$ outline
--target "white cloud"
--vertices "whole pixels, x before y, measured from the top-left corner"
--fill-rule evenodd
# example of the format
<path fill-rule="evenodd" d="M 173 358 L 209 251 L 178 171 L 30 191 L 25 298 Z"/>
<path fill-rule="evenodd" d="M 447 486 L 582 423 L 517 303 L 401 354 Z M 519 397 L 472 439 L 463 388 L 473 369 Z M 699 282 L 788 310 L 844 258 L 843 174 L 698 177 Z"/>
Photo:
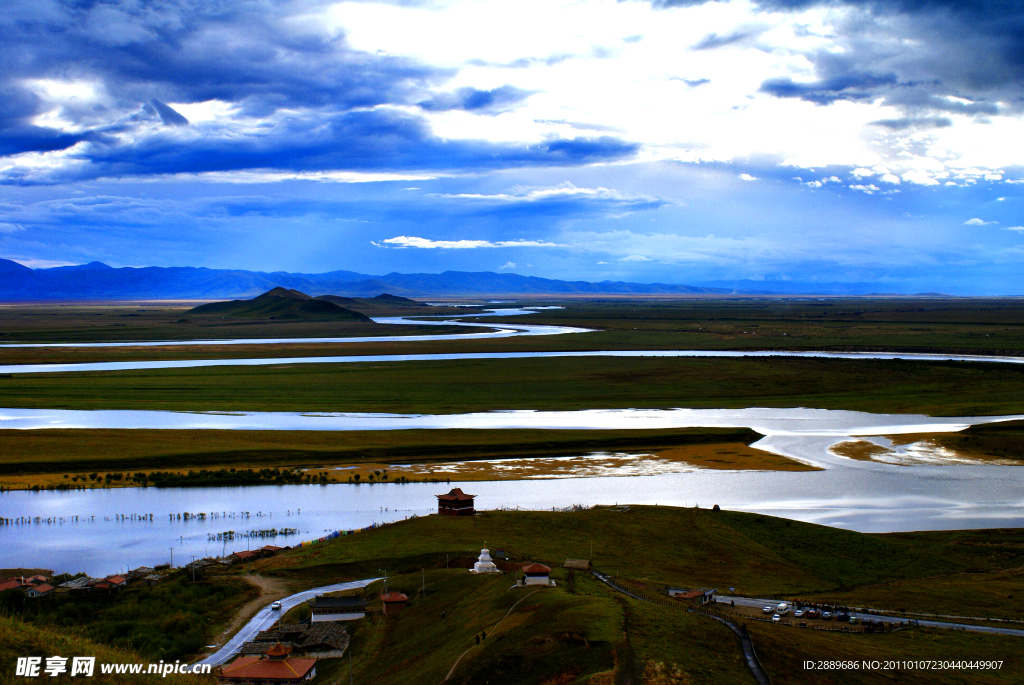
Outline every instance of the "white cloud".
<path fill-rule="evenodd" d="M 740 179 L 746 181 L 754 181 L 758 180 L 758 178 L 752 175 L 745 173 L 741 173 L 739 176 Z"/>
<path fill-rule="evenodd" d="M 19 231 L 24 230 L 24 226 L 19 225 L 10 223 L 0 222 L 0 233 L 14 233 Z"/>
<path fill-rule="evenodd" d="M 979 218 L 973 218 L 964 222 L 964 225 L 971 226 L 982 226 L 994 224 L 999 223 L 998 221 L 985 221 Z"/>
<path fill-rule="evenodd" d="M 375 245 L 402 248 L 444 249 L 506 248 L 511 247 L 563 247 L 563 245 L 549 242 L 526 240 L 496 241 L 476 240 L 433 240 L 425 238 L 409 236 L 398 236 L 381 241 L 383 244 L 374 242 Z"/>
<path fill-rule="evenodd" d="M 487 194 L 475 194 L 471 193 L 455 194 L 442 194 L 436 196 L 445 198 L 509 202 L 533 202 L 561 198 L 581 198 L 627 202 L 636 201 L 657 201 L 654 197 L 626 194 L 614 189 L 600 187 L 594 188 L 578 187 L 571 183 L 567 182 L 551 187 L 515 187 L 510 193 Z"/>
<path fill-rule="evenodd" d="M 620 261 L 627 262 L 644 262 L 653 261 L 648 257 L 638 254 L 634 254 L 621 258 Z"/>
<path fill-rule="evenodd" d="M 1024 233 L 1024 226 L 1014 226 L 1012 227 L 1008 227 L 1004 230 L 1014 231 L 1017 232 Z"/>
<path fill-rule="evenodd" d="M 514 262 L 509 261 L 499 267 L 499 270 L 511 270 L 516 268 L 516 263 Z"/>
<path fill-rule="evenodd" d="M 32 259 L 33 258 L 12 258 L 11 260 L 31 269 L 48 268 L 77 265 L 82 262 L 71 262 L 60 260 Z"/>

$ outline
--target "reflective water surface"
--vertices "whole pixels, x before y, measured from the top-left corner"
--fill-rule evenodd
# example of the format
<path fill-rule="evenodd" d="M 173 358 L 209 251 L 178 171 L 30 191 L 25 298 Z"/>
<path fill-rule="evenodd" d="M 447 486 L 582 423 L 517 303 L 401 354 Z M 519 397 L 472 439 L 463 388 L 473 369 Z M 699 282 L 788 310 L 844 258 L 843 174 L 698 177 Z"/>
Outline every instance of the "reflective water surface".
<path fill-rule="evenodd" d="M 261 486 L 248 488 L 184 489 L 129 488 L 70 492 L 7 492 L 0 495 L 0 517 L 40 517 L 61 522 L 0 526 L 0 567 L 41 567 L 101 574 L 131 567 L 170 562 L 182 565 L 194 555 L 201 557 L 270 544 L 283 545 L 319 537 L 332 530 L 349 529 L 436 511 L 436 495 L 455 486 L 422 484 Z M 575 505 L 627 503 L 709 507 L 716 503 L 724 508 L 763 513 L 868 532 L 1024 526 L 1024 468 L 1008 466 L 922 466 L 873 469 L 839 468 L 810 472 L 695 471 L 684 473 L 623 478 L 473 482 L 462 486 L 476 496 L 480 509 L 503 507 L 537 509 Z M 230 541 L 210 540 L 210 536 L 228 530 L 240 532 L 297 528 L 297 534 L 272 538 L 236 538 Z M 169 514 L 206 512 L 204 519 L 172 520 Z M 147 520 L 132 520 L 130 515 L 147 516 Z"/>

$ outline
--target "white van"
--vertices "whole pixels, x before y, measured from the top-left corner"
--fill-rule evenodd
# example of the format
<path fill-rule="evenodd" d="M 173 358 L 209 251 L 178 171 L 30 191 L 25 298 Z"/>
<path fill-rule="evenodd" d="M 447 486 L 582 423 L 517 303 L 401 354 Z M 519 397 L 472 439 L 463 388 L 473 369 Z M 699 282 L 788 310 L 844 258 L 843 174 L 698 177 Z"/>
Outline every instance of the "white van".
<path fill-rule="evenodd" d="M 780 603 L 776 608 L 776 612 L 781 616 L 788 614 L 790 610 L 790 605 L 787 603 Z"/>

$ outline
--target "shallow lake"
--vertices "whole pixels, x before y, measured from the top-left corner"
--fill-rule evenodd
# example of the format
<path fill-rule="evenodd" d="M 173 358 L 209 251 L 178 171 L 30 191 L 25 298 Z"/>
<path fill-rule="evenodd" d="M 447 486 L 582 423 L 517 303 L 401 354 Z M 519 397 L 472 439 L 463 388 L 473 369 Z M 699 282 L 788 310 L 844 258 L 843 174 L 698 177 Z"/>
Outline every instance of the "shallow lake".
<path fill-rule="evenodd" d="M 193 555 L 201 557 L 270 544 L 282 546 L 320 537 L 333 530 L 350 529 L 436 511 L 435 495 L 455 484 L 307 485 L 178 489 L 134 488 L 65 492 L 8 492 L 0 494 L 0 516 L 50 519 L 57 522 L 0 526 L 0 567 L 41 567 L 100 575 L 139 566 L 170 562 L 173 548 L 174 565 L 186 564 Z M 1012 466 L 958 466 L 840 468 L 811 472 L 740 472 L 704 470 L 654 476 L 466 483 L 463 489 L 477 495 L 477 506 L 483 510 L 502 507 L 532 509 L 618 503 L 713 506 L 762 513 L 867 532 L 1024 526 L 1024 468 Z M 296 528 L 294 535 L 217 541 L 209 537 L 232 529 L 237 533 Z M 206 513 L 204 519 L 170 519 L 171 513 Z M 131 518 L 146 515 L 146 521 Z"/>

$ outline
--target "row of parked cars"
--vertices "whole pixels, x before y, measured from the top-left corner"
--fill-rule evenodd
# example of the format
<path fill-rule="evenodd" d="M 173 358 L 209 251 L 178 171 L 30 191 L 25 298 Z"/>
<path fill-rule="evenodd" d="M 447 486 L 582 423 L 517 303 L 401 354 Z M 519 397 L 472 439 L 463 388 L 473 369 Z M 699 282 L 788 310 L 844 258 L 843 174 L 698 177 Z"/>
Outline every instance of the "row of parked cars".
<path fill-rule="evenodd" d="M 762 608 L 763 614 L 772 614 L 772 623 L 779 623 L 783 617 L 792 612 L 793 618 L 798 619 L 819 619 L 825 621 L 837 620 L 837 622 L 855 625 L 862 624 L 869 632 L 886 629 L 892 627 L 879 620 L 861 619 L 850 614 L 846 608 L 804 607 L 794 609 L 787 603 L 783 602 L 775 606 L 768 605 Z M 806 621 L 800 621 L 798 625 L 802 627 L 807 627 Z"/>
<path fill-rule="evenodd" d="M 784 602 L 774 607 L 770 605 L 766 606 L 762 610 L 764 614 L 772 614 L 772 621 L 776 623 L 791 612 L 794 618 L 819 619 L 826 621 L 834 620 L 855 624 L 859 622 L 858 618 L 844 611 L 813 607 L 793 609 L 789 604 Z"/>

